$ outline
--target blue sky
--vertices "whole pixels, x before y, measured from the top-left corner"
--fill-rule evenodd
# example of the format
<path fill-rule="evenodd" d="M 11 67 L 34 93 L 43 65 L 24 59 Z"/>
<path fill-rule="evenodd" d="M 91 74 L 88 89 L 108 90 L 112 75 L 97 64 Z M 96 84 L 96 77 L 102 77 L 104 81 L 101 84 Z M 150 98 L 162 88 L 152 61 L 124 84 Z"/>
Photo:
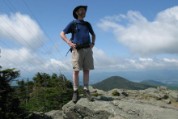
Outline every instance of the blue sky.
<path fill-rule="evenodd" d="M 178 37 L 178 0 L 103 0 L 34 0 L 0 0 L 0 45 L 1 53 L 0 64 L 5 68 L 11 68 L 15 67 L 21 71 L 21 76 L 27 78 L 39 71 L 48 73 L 55 72 L 55 73 L 59 72 L 69 74 L 71 78 L 71 54 L 65 55 L 69 48 L 66 43 L 61 40 L 59 34 L 69 22 L 73 20 L 72 12 L 75 7 L 79 5 L 88 5 L 88 11 L 85 20 L 91 23 L 96 34 L 96 46 L 93 48 L 95 64 L 95 70 L 91 73 L 92 80 L 98 81 L 102 77 L 104 72 L 106 76 L 119 74 L 132 80 L 137 80 L 146 79 L 145 76 L 151 76 L 148 78 L 152 79 L 156 78 L 160 80 L 163 76 L 167 78 L 172 77 L 172 80 L 178 80 L 178 76 L 172 76 L 172 72 L 178 71 L 178 46 L 177 48 L 178 41 L 177 37 Z M 168 69 L 170 73 L 164 74 Z M 143 73 L 144 71 L 144 75 L 139 75 Z"/>

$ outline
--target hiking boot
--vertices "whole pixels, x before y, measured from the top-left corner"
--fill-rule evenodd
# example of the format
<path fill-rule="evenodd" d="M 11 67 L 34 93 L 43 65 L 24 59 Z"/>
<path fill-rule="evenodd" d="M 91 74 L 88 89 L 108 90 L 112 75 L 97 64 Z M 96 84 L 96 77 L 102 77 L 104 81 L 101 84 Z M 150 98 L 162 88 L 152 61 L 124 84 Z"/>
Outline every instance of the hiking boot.
<path fill-rule="evenodd" d="M 89 90 L 84 89 L 84 91 L 86 98 L 90 101 L 94 101 L 93 97 L 91 95 Z"/>
<path fill-rule="evenodd" d="M 78 103 L 77 102 L 79 99 L 79 95 L 78 90 L 74 91 L 73 94 L 72 100 L 74 103 Z"/>

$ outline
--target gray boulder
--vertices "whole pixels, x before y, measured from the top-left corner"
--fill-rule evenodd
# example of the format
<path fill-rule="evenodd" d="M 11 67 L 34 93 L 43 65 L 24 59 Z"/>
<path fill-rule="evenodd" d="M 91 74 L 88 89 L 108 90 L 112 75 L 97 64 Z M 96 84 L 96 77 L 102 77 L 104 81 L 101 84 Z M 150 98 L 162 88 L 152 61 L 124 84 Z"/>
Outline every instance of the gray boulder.
<path fill-rule="evenodd" d="M 95 92 L 100 92 L 103 94 L 96 97 L 94 102 L 89 102 L 86 98 L 82 98 L 75 104 L 71 101 L 65 105 L 63 107 L 63 118 L 66 119 L 177 119 L 178 117 L 178 106 L 171 104 L 171 100 L 172 101 L 178 105 L 175 100 L 175 95 L 173 99 L 172 97 L 173 93 L 178 93 L 174 91 L 168 90 L 165 87 L 164 90 L 157 89 L 153 89 L 149 89 L 140 91 L 136 90 L 128 90 L 114 89 L 114 91 L 118 90 L 117 91 L 122 94 L 123 92 L 129 95 L 125 96 L 123 95 L 113 96 L 112 94 L 112 90 L 107 92 L 99 91 L 95 88 Z"/>
<path fill-rule="evenodd" d="M 94 102 L 90 102 L 86 99 L 85 98 L 81 98 L 77 103 L 77 104 L 72 103 L 74 102 L 70 102 L 63 107 L 63 118 L 66 119 L 177 119 L 178 115 L 178 108 L 164 105 L 155 105 L 148 103 L 150 102 L 145 102 L 131 99 L 127 100 L 122 99 L 122 100 L 105 101 L 101 100 L 95 100 Z"/>
<path fill-rule="evenodd" d="M 48 117 L 51 117 L 51 119 L 63 119 L 62 115 L 62 111 L 60 110 L 52 110 L 52 111 L 45 113 Z"/>

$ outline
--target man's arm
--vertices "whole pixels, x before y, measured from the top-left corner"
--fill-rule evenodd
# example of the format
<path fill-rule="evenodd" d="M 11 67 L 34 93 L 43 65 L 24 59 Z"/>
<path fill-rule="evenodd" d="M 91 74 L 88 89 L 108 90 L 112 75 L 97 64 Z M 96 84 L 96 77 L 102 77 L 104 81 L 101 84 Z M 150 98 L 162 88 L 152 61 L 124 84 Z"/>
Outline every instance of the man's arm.
<path fill-rule="evenodd" d="M 91 42 L 92 46 L 92 48 L 95 44 L 95 42 L 96 36 L 90 23 L 88 22 L 86 22 L 86 24 L 92 37 L 92 44 Z"/>
<path fill-rule="evenodd" d="M 95 45 L 95 43 L 96 35 L 94 33 L 92 36 L 92 44 Z"/>
<path fill-rule="evenodd" d="M 96 35 L 94 34 L 93 33 L 92 38 L 91 48 L 93 48 L 95 44 Z"/>
<path fill-rule="evenodd" d="M 72 43 L 66 36 L 63 30 L 60 34 L 60 36 L 70 47 L 75 48 L 76 46 L 76 44 Z"/>

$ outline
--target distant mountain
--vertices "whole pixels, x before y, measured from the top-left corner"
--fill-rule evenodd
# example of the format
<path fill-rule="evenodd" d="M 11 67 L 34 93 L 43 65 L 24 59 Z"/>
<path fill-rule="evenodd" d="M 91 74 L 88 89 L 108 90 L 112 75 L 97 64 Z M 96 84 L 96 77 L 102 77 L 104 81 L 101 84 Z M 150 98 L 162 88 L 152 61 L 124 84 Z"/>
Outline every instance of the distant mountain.
<path fill-rule="evenodd" d="M 111 77 L 110 77 L 104 80 L 93 85 L 93 87 L 99 89 L 107 91 L 115 88 L 124 89 L 138 90 L 145 89 L 150 87 L 154 87 L 149 85 L 133 82 L 128 80 L 122 77 L 118 76 L 113 76 Z"/>
<path fill-rule="evenodd" d="M 163 83 L 158 81 L 152 80 L 146 80 L 142 81 L 139 83 L 143 84 L 155 86 L 165 86 L 167 85 Z"/>
<path fill-rule="evenodd" d="M 178 82 L 177 81 L 168 83 L 169 82 L 165 83 L 153 80 L 146 80 L 139 82 L 142 84 L 153 86 L 165 86 L 170 89 L 177 90 L 178 88 Z"/>

